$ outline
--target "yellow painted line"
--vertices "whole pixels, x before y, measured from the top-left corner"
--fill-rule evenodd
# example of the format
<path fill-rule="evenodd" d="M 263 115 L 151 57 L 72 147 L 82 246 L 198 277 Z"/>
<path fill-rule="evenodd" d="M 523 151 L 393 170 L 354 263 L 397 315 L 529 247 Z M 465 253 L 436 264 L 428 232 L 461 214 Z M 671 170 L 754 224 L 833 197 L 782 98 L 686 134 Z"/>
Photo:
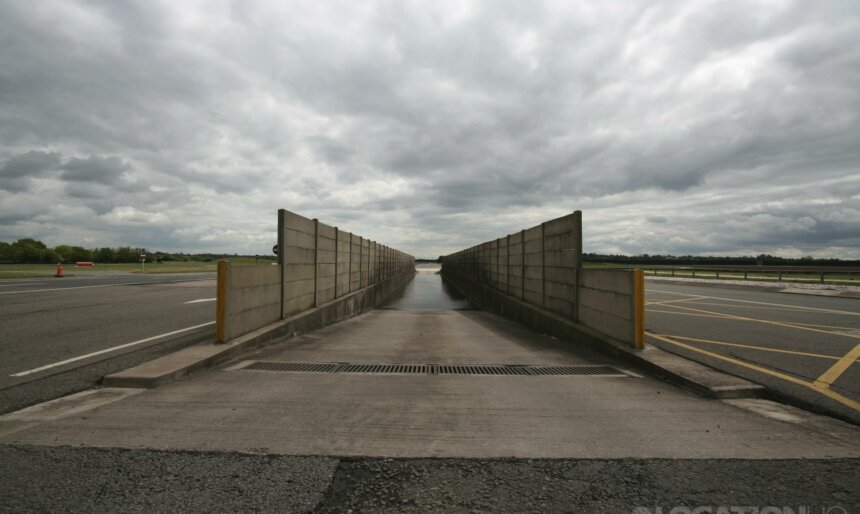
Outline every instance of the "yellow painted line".
<path fill-rule="evenodd" d="M 726 315 L 725 317 L 729 319 L 769 324 L 802 330 L 838 336 L 847 337 L 854 339 L 860 339 L 860 335 L 851 334 L 840 332 L 827 331 L 809 327 L 794 325 L 789 323 L 769 320 L 765 320 L 734 315 Z M 674 304 L 669 306 L 669 307 L 697 312 L 709 314 L 726 314 L 724 313 L 717 313 L 710 311 L 682 306 Z"/>
<path fill-rule="evenodd" d="M 696 297 L 694 298 L 687 298 L 674 300 L 656 301 L 646 301 L 644 305 L 662 305 L 676 303 L 689 302 L 694 301 L 698 299 L 702 299 L 705 297 Z"/>
<path fill-rule="evenodd" d="M 735 299 L 731 298 L 716 297 L 710 296 L 696 295 L 688 293 L 682 293 L 670 291 L 658 290 L 650 290 L 654 292 L 687 296 L 699 296 L 706 299 L 712 299 L 753 304 L 774 306 L 781 307 L 791 307 L 803 310 L 818 312 L 822 312 L 854 316 L 860 316 L 860 312 L 845 311 L 839 310 L 818 308 L 808 307 L 786 304 Z"/>
<path fill-rule="evenodd" d="M 805 381 L 792 376 L 739 360 L 716 353 L 701 349 L 657 334 L 649 333 L 648 335 L 661 341 L 677 346 L 743 367 L 798 385 L 808 388 L 832 399 L 855 410 L 860 411 L 860 402 L 853 400 L 831 390 Z"/>
<path fill-rule="evenodd" d="M 648 312 L 670 314 L 686 316 L 708 317 L 713 318 L 720 318 L 724 319 L 733 315 L 716 315 L 682 312 L 651 309 L 647 309 Z M 790 325 L 814 327 L 819 328 L 825 328 L 846 331 L 855 331 L 860 330 L 858 327 L 847 327 L 815 324 L 795 322 L 784 322 Z"/>
<path fill-rule="evenodd" d="M 860 357 L 860 344 L 858 344 L 829 369 L 815 380 L 815 385 L 824 388 L 828 388 Z"/>
<path fill-rule="evenodd" d="M 836 356 L 796 351 L 786 350 L 754 345 L 750 345 L 705 339 L 687 337 L 676 335 L 672 335 L 673 338 L 723 346 L 727 346 L 778 353 L 782 353 L 801 356 L 827 359 L 834 360 L 840 360 L 840 356 Z"/>
<path fill-rule="evenodd" d="M 749 309 L 773 310 L 778 311 L 801 312 L 808 312 L 805 308 L 799 307 L 779 307 L 755 305 L 743 305 L 723 303 L 703 302 L 696 302 L 697 305 L 727 307 Z M 675 303 L 673 302 L 660 302 L 661 304 L 666 303 Z M 687 301 L 695 301 L 695 299 L 691 299 Z"/>
<path fill-rule="evenodd" d="M 688 316 L 702 317 L 706 317 L 722 319 L 731 319 L 731 315 L 712 315 L 693 313 L 672 311 L 658 310 L 651 309 L 647 309 L 647 312 L 660 313 L 679 315 Z"/>

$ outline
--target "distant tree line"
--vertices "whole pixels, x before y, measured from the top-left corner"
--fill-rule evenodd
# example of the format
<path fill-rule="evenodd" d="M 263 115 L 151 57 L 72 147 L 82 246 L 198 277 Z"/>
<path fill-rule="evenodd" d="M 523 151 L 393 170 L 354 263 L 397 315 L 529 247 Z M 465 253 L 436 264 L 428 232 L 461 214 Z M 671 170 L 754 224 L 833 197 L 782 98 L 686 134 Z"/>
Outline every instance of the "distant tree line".
<path fill-rule="evenodd" d="M 7 263 L 50 263 L 61 262 L 90 261 L 104 263 L 127 263 L 138 262 L 140 253 L 146 252 L 146 248 L 130 247 L 126 246 L 114 248 L 105 247 L 93 249 L 89 249 L 79 246 L 61 245 L 51 248 L 41 241 L 30 238 L 24 238 L 12 243 L 0 242 L 0 262 Z"/>
<path fill-rule="evenodd" d="M 618 263 L 664 265 L 753 265 L 772 266 L 776 265 L 789 266 L 801 266 L 805 265 L 816 266 L 860 266 L 860 260 L 844 260 L 832 258 L 821 259 L 808 256 L 797 258 L 789 258 L 763 254 L 756 256 L 692 256 L 652 255 L 646 254 L 630 256 L 626 255 L 606 255 L 591 253 L 583 253 L 583 260 L 587 262 Z"/>
<path fill-rule="evenodd" d="M 139 262 L 139 255 L 143 253 L 147 254 L 147 262 L 194 261 L 200 261 L 209 262 L 232 257 L 239 257 L 239 254 L 218 254 L 214 253 L 188 254 L 180 252 L 150 252 L 146 248 L 125 246 L 117 247 L 105 247 L 90 249 L 79 246 L 61 245 L 51 248 L 41 241 L 30 238 L 24 238 L 12 243 L 0 242 L 0 263 L 47 263 L 89 261 L 99 263 L 134 263 Z M 274 255 L 259 256 L 259 258 L 272 260 L 276 259 Z"/>

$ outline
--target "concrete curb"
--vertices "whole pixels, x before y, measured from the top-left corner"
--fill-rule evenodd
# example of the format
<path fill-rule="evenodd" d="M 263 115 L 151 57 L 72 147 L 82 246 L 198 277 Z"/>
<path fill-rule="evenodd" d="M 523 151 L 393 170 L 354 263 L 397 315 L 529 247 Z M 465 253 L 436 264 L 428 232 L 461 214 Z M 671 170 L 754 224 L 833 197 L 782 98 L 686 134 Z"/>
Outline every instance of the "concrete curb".
<path fill-rule="evenodd" d="M 225 344 L 205 344 L 193 346 L 105 377 L 101 384 L 107 387 L 134 388 L 154 388 L 194 372 L 214 367 L 230 360 L 243 353 L 269 343 L 302 334 L 349 318 L 370 310 L 383 303 L 400 290 L 412 279 L 415 273 L 405 273 L 365 288 L 318 307 L 310 309 L 289 318 L 272 323 L 234 339 Z"/>
<path fill-rule="evenodd" d="M 468 283 L 442 274 L 443 278 L 473 303 L 484 310 L 518 322 L 533 330 L 595 351 L 618 359 L 661 379 L 682 387 L 702 396 L 715 399 L 761 398 L 765 394 L 766 388 L 745 379 L 719 371 L 699 363 L 647 344 L 644 349 L 639 350 L 588 327 L 532 305 L 480 284 Z"/>

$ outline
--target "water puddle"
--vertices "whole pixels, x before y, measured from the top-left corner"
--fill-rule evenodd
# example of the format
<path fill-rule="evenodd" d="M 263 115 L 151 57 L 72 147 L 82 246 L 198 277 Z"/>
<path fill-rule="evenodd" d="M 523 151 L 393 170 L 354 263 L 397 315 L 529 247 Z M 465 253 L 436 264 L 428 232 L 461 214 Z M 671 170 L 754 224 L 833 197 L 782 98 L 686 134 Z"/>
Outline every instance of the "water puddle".
<path fill-rule="evenodd" d="M 475 310 L 474 306 L 453 288 L 443 281 L 439 272 L 441 268 L 436 264 L 417 264 L 416 268 L 417 272 L 415 276 L 404 289 L 401 295 L 380 308 L 400 310 L 404 309 L 421 310 Z"/>

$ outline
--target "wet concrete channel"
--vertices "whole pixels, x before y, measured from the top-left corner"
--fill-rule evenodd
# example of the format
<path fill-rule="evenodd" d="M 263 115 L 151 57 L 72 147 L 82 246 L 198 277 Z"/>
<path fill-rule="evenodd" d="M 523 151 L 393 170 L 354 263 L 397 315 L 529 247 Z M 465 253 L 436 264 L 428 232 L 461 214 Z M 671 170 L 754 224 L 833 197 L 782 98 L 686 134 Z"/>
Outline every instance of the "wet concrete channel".
<path fill-rule="evenodd" d="M 416 274 L 413 280 L 409 282 L 400 295 L 381 307 L 381 309 L 402 310 L 476 310 L 475 306 L 442 279 L 440 265 L 433 263 L 416 265 Z"/>

